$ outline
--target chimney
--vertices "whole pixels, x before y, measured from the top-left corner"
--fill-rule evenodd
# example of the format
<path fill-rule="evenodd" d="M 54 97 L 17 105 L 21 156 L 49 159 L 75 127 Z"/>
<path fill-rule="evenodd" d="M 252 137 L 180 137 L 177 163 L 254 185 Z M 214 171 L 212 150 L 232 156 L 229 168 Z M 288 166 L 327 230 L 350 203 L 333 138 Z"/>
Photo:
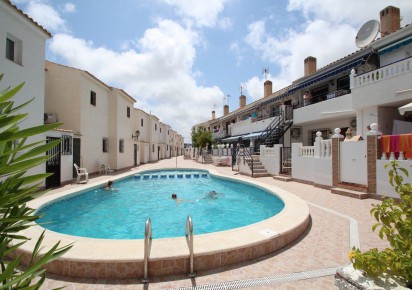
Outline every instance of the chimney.
<path fill-rule="evenodd" d="M 224 105 L 224 116 L 228 115 L 229 113 L 229 105 Z"/>
<path fill-rule="evenodd" d="M 304 61 L 304 76 L 307 76 L 315 72 L 316 72 L 317 68 L 316 59 L 315 57 L 309 56 Z"/>
<path fill-rule="evenodd" d="M 212 120 L 215 120 L 215 111 L 212 111 Z"/>
<path fill-rule="evenodd" d="M 264 86 L 264 97 L 267 97 L 271 95 L 272 93 L 272 82 L 270 80 L 266 80 L 268 81 L 265 81 Z"/>
<path fill-rule="evenodd" d="M 239 107 L 242 108 L 246 106 L 246 96 L 242 95 L 239 97 Z"/>
<path fill-rule="evenodd" d="M 381 37 L 383 37 L 400 29 L 400 9 L 396 7 L 392 6 L 389 6 L 385 8 L 380 12 L 380 23 Z"/>

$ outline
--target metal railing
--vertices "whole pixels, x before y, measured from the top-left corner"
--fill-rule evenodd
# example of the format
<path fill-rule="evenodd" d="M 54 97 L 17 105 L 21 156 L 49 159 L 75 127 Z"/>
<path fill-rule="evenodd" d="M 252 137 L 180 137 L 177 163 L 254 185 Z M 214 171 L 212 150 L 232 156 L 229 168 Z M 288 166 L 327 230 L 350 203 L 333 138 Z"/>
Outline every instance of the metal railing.
<path fill-rule="evenodd" d="M 252 179 L 254 176 L 254 162 L 253 158 L 248 149 L 245 145 L 241 144 L 240 143 L 239 149 L 238 156 L 243 156 L 243 164 L 247 163 L 252 173 Z"/>
<path fill-rule="evenodd" d="M 141 281 L 146 284 L 149 280 L 148 279 L 148 268 L 149 250 L 150 246 L 152 237 L 152 227 L 150 219 L 148 217 L 145 223 L 145 229 L 144 248 L 144 275 Z"/>
<path fill-rule="evenodd" d="M 194 271 L 194 259 L 193 240 L 193 225 L 191 217 L 190 218 L 190 214 L 187 218 L 186 225 L 186 236 L 189 240 L 190 261 L 190 271 L 188 275 L 191 279 L 192 278 L 196 276 L 196 274 Z"/>

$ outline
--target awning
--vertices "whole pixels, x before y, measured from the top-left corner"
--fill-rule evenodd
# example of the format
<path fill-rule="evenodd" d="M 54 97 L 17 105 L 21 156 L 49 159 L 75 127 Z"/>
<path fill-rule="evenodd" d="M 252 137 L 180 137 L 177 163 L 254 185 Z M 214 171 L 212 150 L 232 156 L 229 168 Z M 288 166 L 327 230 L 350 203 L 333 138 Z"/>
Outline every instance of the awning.
<path fill-rule="evenodd" d="M 408 112 L 412 111 L 412 102 L 410 103 L 398 108 L 400 114 L 403 115 L 406 113 L 404 112 Z"/>
<path fill-rule="evenodd" d="M 237 141 L 239 137 L 243 137 L 242 138 L 244 137 L 241 135 L 237 135 L 239 136 L 234 136 L 222 139 L 221 141 L 224 142 L 230 142 Z"/>
<path fill-rule="evenodd" d="M 261 136 L 259 135 L 261 135 L 263 131 L 258 131 L 260 132 L 256 132 L 252 133 L 242 136 L 242 138 L 247 140 L 248 139 L 255 139 L 259 137 Z"/>
<path fill-rule="evenodd" d="M 401 47 L 412 43 L 412 37 L 408 37 L 408 38 L 402 40 L 386 47 L 382 49 L 381 48 L 378 52 L 379 55 L 383 55 L 384 54 L 392 51 L 397 49 Z"/>

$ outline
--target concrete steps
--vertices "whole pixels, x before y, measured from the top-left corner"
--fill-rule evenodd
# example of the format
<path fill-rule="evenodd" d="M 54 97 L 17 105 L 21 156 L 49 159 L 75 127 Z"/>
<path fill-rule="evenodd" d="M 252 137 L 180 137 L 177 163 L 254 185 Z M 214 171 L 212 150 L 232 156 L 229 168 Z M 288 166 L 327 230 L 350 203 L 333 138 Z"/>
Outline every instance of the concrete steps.
<path fill-rule="evenodd" d="M 213 159 L 211 155 L 210 154 L 206 154 L 204 158 L 205 158 L 204 163 L 205 164 L 211 164 L 213 163 Z"/>
<path fill-rule="evenodd" d="M 276 175 L 278 176 L 273 176 L 273 179 L 285 182 L 289 182 L 294 180 L 293 179 L 291 176 L 287 175 Z"/>
<path fill-rule="evenodd" d="M 259 159 L 260 158 L 259 155 L 252 155 L 252 159 L 247 159 L 246 161 L 250 169 L 251 168 L 252 170 L 252 162 L 253 164 L 253 177 L 265 177 L 270 176 L 270 175 L 262 164 Z"/>
<path fill-rule="evenodd" d="M 336 188 L 331 188 L 331 193 L 345 196 L 358 199 L 366 199 L 370 197 L 369 193 L 353 190 L 342 188 L 338 188 L 334 187 Z"/>

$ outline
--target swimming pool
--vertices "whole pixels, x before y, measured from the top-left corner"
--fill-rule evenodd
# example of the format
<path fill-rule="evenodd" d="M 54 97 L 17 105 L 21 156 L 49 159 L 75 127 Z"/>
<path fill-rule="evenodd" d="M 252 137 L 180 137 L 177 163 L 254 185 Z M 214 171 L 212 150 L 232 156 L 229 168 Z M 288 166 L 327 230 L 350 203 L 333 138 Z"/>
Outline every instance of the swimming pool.
<path fill-rule="evenodd" d="M 245 183 L 214 176 L 205 171 L 199 170 L 153 170 L 143 172 L 116 182 L 114 186 L 116 191 L 97 188 L 77 194 L 70 195 L 42 207 L 38 210 L 38 214 L 46 214 L 37 222 L 45 228 L 56 232 L 83 237 L 106 239 L 142 239 L 144 235 L 144 224 L 147 218 L 151 219 L 154 239 L 184 236 L 187 215 L 191 216 L 194 224 L 195 234 L 202 234 L 222 231 L 241 227 L 268 219 L 283 210 L 285 204 L 277 196 L 262 188 Z M 215 191 L 220 194 L 217 199 L 208 198 L 209 191 Z M 179 200 L 186 200 L 177 204 L 171 197 L 171 193 L 177 193 Z"/>

